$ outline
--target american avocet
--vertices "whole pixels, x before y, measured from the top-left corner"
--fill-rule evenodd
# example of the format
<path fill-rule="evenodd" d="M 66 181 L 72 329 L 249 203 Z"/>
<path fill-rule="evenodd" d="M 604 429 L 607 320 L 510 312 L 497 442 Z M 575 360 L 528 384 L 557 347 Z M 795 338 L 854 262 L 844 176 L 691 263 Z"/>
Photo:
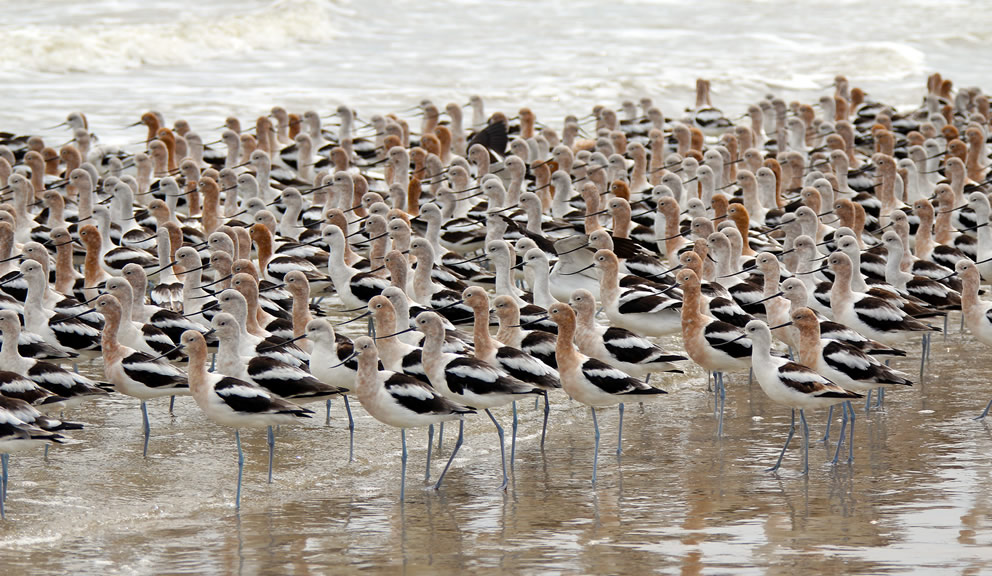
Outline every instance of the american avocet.
<path fill-rule="evenodd" d="M 134 321 L 132 317 L 134 295 L 131 284 L 125 278 L 111 278 L 105 282 L 105 292 L 112 295 L 120 302 L 122 309 L 122 318 L 118 330 L 118 339 L 122 344 L 138 351 L 153 355 L 165 354 L 170 359 L 178 359 L 182 356 L 175 348 L 176 343 L 163 331 L 153 324 Z M 143 294 L 138 296 L 143 298 Z"/>
<path fill-rule="evenodd" d="M 723 372 L 743 370 L 751 367 L 751 344 L 739 327 L 715 319 L 702 313 L 700 307 L 700 285 L 698 276 L 691 270 L 680 270 L 676 278 L 683 291 L 683 301 L 681 321 L 681 328 L 686 351 L 690 358 L 708 372 L 714 373 L 714 411 L 718 418 L 718 435 L 722 435 L 725 389 L 723 383 Z"/>
<path fill-rule="evenodd" d="M 207 349 L 203 335 L 196 331 L 187 331 L 182 335 L 181 342 L 189 358 L 188 370 L 190 391 L 197 404 L 208 418 L 218 424 L 235 428 L 235 435 L 238 451 L 238 484 L 236 498 L 236 508 L 240 508 L 241 483 L 244 459 L 240 439 L 239 429 L 243 427 L 269 427 L 270 463 L 274 446 L 270 426 L 296 423 L 302 418 L 309 418 L 312 412 L 277 396 L 251 383 L 235 378 L 208 373 L 206 369 Z"/>
<path fill-rule="evenodd" d="M 820 332 L 820 324 L 814 312 L 808 308 L 799 308 L 791 313 L 791 321 L 799 330 L 799 359 L 800 363 L 814 370 L 834 383 L 848 390 L 859 392 L 869 392 L 874 388 L 886 385 L 897 385 L 912 386 L 912 382 L 900 372 L 888 367 L 856 347 L 841 341 L 822 338 Z M 854 414 L 850 402 L 845 402 L 843 407 L 844 413 L 841 433 L 833 462 L 837 462 L 844 438 L 846 425 L 850 416 L 849 462 L 853 462 L 853 444 Z M 834 406 L 830 406 L 824 439 L 828 438 Z"/>
<path fill-rule="evenodd" d="M 543 448 L 546 433 L 547 423 L 550 410 L 548 392 L 561 387 L 557 370 L 518 348 L 495 340 L 490 336 L 489 329 L 490 305 L 489 298 L 483 288 L 472 286 L 463 291 L 463 300 L 474 312 L 473 335 L 474 353 L 475 357 L 503 370 L 516 379 L 542 390 L 545 400 L 545 408 L 541 442 Z M 517 416 L 514 402 L 514 419 L 511 436 L 511 468 L 513 467 L 517 426 Z"/>
<path fill-rule="evenodd" d="M 389 284 L 386 280 L 367 273 L 362 273 L 344 262 L 344 248 L 347 241 L 339 226 L 329 225 L 322 229 L 322 237 L 329 247 L 328 273 L 343 304 L 350 309 L 365 308 L 372 297 L 382 292 Z"/>
<path fill-rule="evenodd" d="M 21 330 L 19 318 L 15 312 L 3 309 L 0 313 L 0 332 L 2 336 L 3 345 L 0 351 L 0 362 L 6 370 L 21 374 L 40 386 L 63 399 L 62 404 L 67 407 L 73 406 L 88 398 L 108 394 L 90 379 L 77 373 L 66 370 L 56 364 L 22 356 L 17 345 Z"/>
<path fill-rule="evenodd" d="M 147 449 L 150 432 L 146 403 L 149 399 L 167 396 L 188 395 L 189 391 L 186 375 L 171 363 L 120 344 L 117 334 L 122 318 L 121 305 L 117 299 L 108 294 L 99 297 L 95 303 L 95 309 L 105 317 L 105 324 L 101 334 L 101 346 L 104 363 L 104 372 L 108 380 L 119 392 L 139 399 L 141 403 L 144 436 L 143 455 L 147 456 Z"/>
<path fill-rule="evenodd" d="M 973 336 L 985 345 L 992 346 L 992 303 L 980 300 L 978 295 L 981 282 L 981 277 L 979 271 L 979 265 L 969 260 L 960 260 L 955 267 L 956 273 L 961 276 L 963 286 L 962 291 L 962 311 L 964 321 Z M 992 405 L 991 400 L 982 412 L 976 419 L 983 419 L 987 416 Z"/>
<path fill-rule="evenodd" d="M 355 354 L 358 358 L 358 384 L 357 393 L 359 400 L 368 413 L 381 422 L 401 429 L 402 453 L 400 501 L 404 499 L 407 455 L 405 429 L 410 428 L 463 419 L 466 415 L 475 413 L 474 409 L 455 403 L 438 393 L 429 385 L 403 373 L 389 370 L 381 370 L 377 350 L 370 337 L 360 337 L 355 342 Z M 447 465 L 434 486 L 435 490 L 439 489 L 448 468 Z M 453 460 L 460 446 L 460 441 L 451 454 L 448 465 Z M 427 446 L 429 454 L 431 439 Z"/>
<path fill-rule="evenodd" d="M 595 412 L 596 408 L 617 405 L 620 416 L 618 435 L 617 455 L 622 454 L 622 429 L 624 402 L 626 398 L 644 400 L 666 392 L 630 376 L 622 371 L 594 358 L 589 358 L 577 350 L 574 343 L 576 328 L 575 311 L 565 303 L 555 303 L 549 310 L 549 316 L 558 326 L 558 338 L 556 346 L 556 356 L 563 388 L 571 398 L 590 407 L 594 426 L 594 454 L 592 484 L 596 483 L 598 464 L 598 451 L 600 434 Z"/>
<path fill-rule="evenodd" d="M 903 342 L 914 333 L 940 331 L 911 317 L 902 310 L 886 301 L 862 292 L 857 292 L 852 289 L 851 282 L 853 264 L 845 253 L 837 251 L 827 257 L 827 266 L 834 272 L 835 278 L 830 291 L 830 303 L 835 319 L 856 330 L 865 336 L 891 346 Z"/>
<path fill-rule="evenodd" d="M 795 410 L 799 409 L 801 423 L 803 427 L 803 464 L 802 475 L 808 474 L 808 447 L 809 437 L 804 411 L 808 408 L 822 408 L 845 402 L 851 399 L 864 397 L 860 394 L 843 389 L 809 367 L 771 354 L 771 332 L 767 324 L 759 320 L 755 320 L 748 323 L 741 338 L 748 338 L 751 342 L 754 375 L 762 389 L 774 402 L 790 407 L 793 412 L 788 436 L 776 463 L 769 471 L 777 471 L 780 466 L 786 450 L 795 430 Z"/>
<path fill-rule="evenodd" d="M 416 317 L 416 328 L 425 334 L 422 356 L 424 367 L 432 386 L 448 398 L 474 408 L 484 410 L 496 427 L 500 442 L 500 448 L 503 471 L 503 481 L 499 489 L 505 489 L 508 483 L 505 461 L 505 450 L 503 430 L 489 409 L 508 404 L 521 395 L 530 394 L 543 395 L 543 390 L 520 381 L 501 370 L 473 357 L 446 353 L 442 349 L 445 331 L 441 317 L 433 312 L 424 312 Z M 463 443 L 463 427 L 461 424 L 456 447 Z"/>
<path fill-rule="evenodd" d="M 0 518 L 6 518 L 5 503 L 9 481 L 9 454 L 41 446 L 47 446 L 52 443 L 61 443 L 64 437 L 56 431 L 82 428 L 81 424 L 65 422 L 43 415 L 25 401 L 0 395 L 0 463 L 3 467 L 0 471 Z"/>
<path fill-rule="evenodd" d="M 556 336 L 552 333 L 541 330 L 525 330 L 521 328 L 520 309 L 515 300 L 506 294 L 494 297 L 492 305 L 499 323 L 499 328 L 496 335 L 497 340 L 520 349 L 537 358 L 552 368 L 557 368 L 557 362 L 555 358 L 555 348 Z"/>
<path fill-rule="evenodd" d="M 655 336 L 663 336 L 677 333 L 679 329 L 681 301 L 659 292 L 651 292 L 634 289 L 621 293 L 619 282 L 619 262 L 615 254 L 607 250 L 600 250 L 595 253 L 591 267 L 595 266 L 601 275 L 599 292 L 608 318 L 615 324 L 642 335 Z"/>
<path fill-rule="evenodd" d="M 77 314 L 69 315 L 47 309 L 43 304 L 43 294 L 48 288 L 48 279 L 44 277 L 41 265 L 31 259 L 21 264 L 20 270 L 28 285 L 28 292 L 24 307 L 24 325 L 27 331 L 37 334 L 48 344 L 62 350 L 89 357 L 97 357 L 100 344 L 100 328 L 92 323 L 98 320 L 99 316 L 87 310 Z M 94 320 L 86 321 L 81 318 L 85 315 L 91 315 Z"/>
<path fill-rule="evenodd" d="M 961 308 L 961 294 L 942 283 L 930 277 L 918 275 L 909 271 L 904 271 L 901 265 L 904 253 L 908 251 L 898 233 L 892 230 L 888 230 L 883 234 L 882 243 L 888 251 L 885 272 L 885 281 L 901 293 L 910 295 L 926 303 L 932 308 L 943 310 L 956 310 Z"/>
<path fill-rule="evenodd" d="M 843 342 L 869 354 L 876 355 L 887 355 L 906 356 L 905 351 L 896 349 L 865 337 L 853 329 L 843 324 L 825 319 L 819 315 L 821 338 Z M 805 286 L 798 278 L 789 278 L 781 283 L 781 293 L 790 303 L 789 315 L 796 310 L 807 306 L 809 296 Z M 787 326 L 781 330 L 795 329 L 795 326 Z M 798 330 L 795 335 L 798 339 Z"/>
<path fill-rule="evenodd" d="M 577 328 L 574 339 L 579 351 L 589 357 L 598 359 L 635 377 L 643 377 L 647 383 L 652 373 L 665 372 L 682 373 L 673 363 L 688 359 L 684 356 L 669 353 L 649 340 L 623 328 L 602 326 L 595 319 L 596 303 L 592 294 L 584 290 L 576 290 L 568 302 L 576 312 Z"/>

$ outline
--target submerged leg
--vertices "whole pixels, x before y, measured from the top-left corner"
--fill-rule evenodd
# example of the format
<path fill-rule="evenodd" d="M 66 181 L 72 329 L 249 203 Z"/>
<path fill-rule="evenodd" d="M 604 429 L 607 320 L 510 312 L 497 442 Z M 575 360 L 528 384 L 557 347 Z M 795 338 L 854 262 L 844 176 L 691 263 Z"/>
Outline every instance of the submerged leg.
<path fill-rule="evenodd" d="M 879 387 L 876 397 L 876 405 L 875 403 L 876 408 L 881 408 L 884 402 L 885 388 L 883 387 Z"/>
<path fill-rule="evenodd" d="M 545 390 L 543 396 L 544 394 L 544 411 L 542 428 L 541 445 L 543 451 L 544 446 L 550 410 L 549 399 L 547 390 Z"/>
<path fill-rule="evenodd" d="M 849 418 L 847 410 L 847 403 L 841 404 L 842 414 L 842 427 L 832 463 L 836 464 L 839 458 L 839 454 L 846 437 L 846 432 L 848 425 Z M 831 405 L 831 412 L 833 407 Z M 829 420 L 828 425 L 829 427 Z"/>
<path fill-rule="evenodd" d="M 992 400 L 990 400 L 990 401 L 980 415 L 974 418 L 974 420 L 981 420 L 985 418 L 988 414 L 990 410 L 991 407 L 992 409 Z"/>
<path fill-rule="evenodd" d="M 349 426 L 349 462 L 353 461 L 354 433 L 354 421 L 347 394 L 344 397 L 344 402 L 348 418 Z"/>
<path fill-rule="evenodd" d="M 845 405 L 849 413 L 850 420 L 849 429 L 849 455 L 848 464 L 853 463 L 854 456 L 853 453 L 854 433 L 855 421 L 855 414 L 850 401 L 846 401 Z"/>
<path fill-rule="evenodd" d="M 506 468 L 505 447 L 505 442 L 504 431 L 489 409 L 484 410 L 496 427 L 500 443 L 501 463 L 502 464 L 503 480 L 500 489 L 505 490 L 508 484 L 508 476 Z"/>
<path fill-rule="evenodd" d="M 240 504 L 244 458 L 241 444 L 239 430 L 235 429 L 236 442 L 238 453 L 238 472 L 236 498 L 236 509 L 240 509 Z"/>
<path fill-rule="evenodd" d="M 718 420 L 718 437 L 722 437 L 725 399 L 725 391 L 724 376 L 722 372 L 718 372 L 714 374 L 717 382 Z"/>
<path fill-rule="evenodd" d="M 809 436 L 809 432 L 803 409 L 800 409 L 800 419 L 803 429 L 803 466 L 802 475 L 807 475 L 809 469 L 808 456 Z"/>
<path fill-rule="evenodd" d="M 405 432 L 405 429 L 401 428 L 401 441 L 402 445 L 401 464 L 401 483 L 400 502 L 404 502 L 405 490 L 405 477 L 407 461 L 408 457 Z"/>
<path fill-rule="evenodd" d="M 870 389 L 866 395 L 865 410 L 867 412 L 870 410 L 871 398 L 873 390 Z"/>
<path fill-rule="evenodd" d="M 781 464 L 782 460 L 795 431 L 795 409 L 792 409 L 791 420 L 789 432 L 785 443 L 775 465 L 767 470 L 769 472 L 773 472 L 777 471 Z"/>
<path fill-rule="evenodd" d="M 430 465 L 434 432 L 434 426 L 432 423 L 428 428 L 427 460 L 424 482 L 428 482 L 430 478 Z"/>
<path fill-rule="evenodd" d="M 268 483 L 272 484 L 272 473 L 274 453 L 274 432 L 272 426 L 267 426 L 267 441 L 269 450 L 268 469 Z"/>
<path fill-rule="evenodd" d="M 600 437 L 600 432 L 594 407 L 590 407 L 594 426 L 594 456 L 593 467 L 592 484 L 595 485 L 597 476 L 598 460 L 598 452 Z"/>
<path fill-rule="evenodd" d="M 623 403 L 620 403 L 618 407 L 619 415 L 618 442 L 616 453 L 619 457 L 622 453 L 622 429 L 623 425 L 624 405 Z"/>
<path fill-rule="evenodd" d="M 5 502 L 7 490 L 8 468 L 8 454 L 0 454 L 0 464 L 2 464 L 2 472 L 0 472 L 0 519 L 5 519 Z"/>
<path fill-rule="evenodd" d="M 512 471 L 514 466 L 515 454 L 515 447 L 518 425 L 518 417 L 516 401 L 512 402 L 512 413 L 513 417 L 511 433 L 511 444 L 510 467 Z"/>
<path fill-rule="evenodd" d="M 141 402 L 141 407 L 143 423 L 144 442 L 143 447 L 143 457 L 147 457 L 147 451 L 150 433 L 150 427 L 147 410 L 146 402 L 143 399 Z"/>
<path fill-rule="evenodd" d="M 443 470 L 434 486 L 434 490 L 438 490 L 450 466 L 463 442 L 464 432 L 464 420 L 459 420 L 459 431 L 455 446 Z"/>
<path fill-rule="evenodd" d="M 9 459 L 9 454 L 5 453 L 0 454 L 0 465 L 2 465 L 2 471 L 0 471 L 0 502 L 5 501 L 7 494 L 7 490 Z"/>
<path fill-rule="evenodd" d="M 832 422 L 832 418 L 834 406 L 830 406 L 828 412 L 828 416 L 826 422 L 825 433 L 821 441 L 824 443 L 828 443 L 830 429 Z M 843 416 L 844 420 L 842 421 L 846 422 L 847 418 L 846 411 Z M 843 438 L 844 431 L 843 427 L 841 433 L 842 435 L 841 442 Z M 836 457 L 835 460 L 836 463 Z"/>

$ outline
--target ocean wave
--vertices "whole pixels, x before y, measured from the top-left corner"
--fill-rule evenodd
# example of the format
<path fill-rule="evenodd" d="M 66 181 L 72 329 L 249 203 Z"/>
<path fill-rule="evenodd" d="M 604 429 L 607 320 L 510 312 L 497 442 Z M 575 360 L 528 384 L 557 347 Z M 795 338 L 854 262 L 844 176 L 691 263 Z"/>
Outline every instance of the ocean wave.
<path fill-rule="evenodd" d="M 33 71 L 51 73 L 129 70 L 149 66 L 168 66 L 193 64 L 198 61 L 287 46 L 294 43 L 323 42 L 333 36 L 334 4 L 328 0 L 278 0 L 256 8 L 232 14 L 215 14 L 208 17 L 201 13 L 187 12 L 177 19 L 162 22 L 110 23 L 48 26 L 28 25 L 0 28 L 0 70 Z"/>

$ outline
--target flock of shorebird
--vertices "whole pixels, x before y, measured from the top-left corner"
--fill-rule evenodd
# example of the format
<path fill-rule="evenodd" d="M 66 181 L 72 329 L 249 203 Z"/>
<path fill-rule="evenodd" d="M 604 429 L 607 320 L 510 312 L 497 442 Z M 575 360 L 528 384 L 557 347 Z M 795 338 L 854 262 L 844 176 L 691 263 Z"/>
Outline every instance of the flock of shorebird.
<path fill-rule="evenodd" d="M 408 111 L 361 119 L 346 105 L 336 108 L 336 130 L 323 127 L 320 113 L 291 114 L 277 106 L 248 128 L 228 117 L 218 141 L 205 143 L 185 120 L 168 127 L 156 111 L 140 116 L 148 134 L 135 154 L 99 141 L 80 112 L 66 118 L 74 138 L 56 149 L 37 136 L 0 136 L 0 451 L 4 468 L 0 512 L 7 492 L 8 452 L 57 442 L 82 425 L 61 418 L 71 406 L 115 391 L 141 400 L 146 455 L 150 430 L 146 401 L 190 394 L 208 419 L 235 429 L 239 466 L 236 505 L 240 505 L 243 458 L 238 428 L 268 427 L 270 483 L 276 427 L 313 416 L 305 404 L 343 396 L 353 445 L 352 396 L 377 420 L 401 430 L 403 499 L 407 428 L 429 426 L 427 477 L 435 424 L 459 421 L 458 439 L 434 487 L 439 487 L 463 441 L 464 418 L 483 411 L 498 430 L 504 490 L 508 481 L 504 431 L 491 409 L 514 405 L 510 462 L 514 459 L 518 399 L 543 400 L 542 447 L 553 398 L 561 393 L 590 408 L 595 435 L 592 480 L 595 484 L 599 438 L 597 408 L 619 406 L 618 455 L 622 446 L 623 404 L 666 394 L 649 380 L 653 373 L 676 372 L 686 356 L 711 374 L 716 434 L 723 434 L 724 373 L 748 371 L 772 400 L 792 409 L 792 426 L 773 470 L 779 468 L 800 416 L 806 474 L 809 436 L 804 409 L 827 407 L 841 406 L 843 420 L 833 462 L 837 464 L 847 439 L 847 461 L 853 461 L 854 399 L 882 404 L 885 386 L 911 386 L 909 378 L 885 362 L 912 338 L 920 339 L 920 378 L 925 372 L 931 335 L 957 310 L 974 337 L 992 346 L 992 305 L 979 299 L 981 281 L 992 281 L 992 255 L 989 98 L 977 88 L 958 89 L 935 73 L 918 109 L 901 112 L 872 100 L 842 77 L 813 105 L 766 97 L 735 123 L 710 104 L 709 81 L 698 80 L 696 104 L 679 119 L 669 119 L 647 98 L 566 118 L 560 134 L 523 107 L 515 116 L 485 115 L 482 98 L 471 98 L 471 123 L 457 102 L 440 109 L 427 99 Z M 74 364 L 101 357 L 105 383 L 80 375 Z M 366 317 L 369 335 L 350 340 L 334 328 Z M 685 354 L 664 349 L 656 338 L 681 334 Z M 356 316 L 333 324 L 326 316 L 330 310 Z"/>

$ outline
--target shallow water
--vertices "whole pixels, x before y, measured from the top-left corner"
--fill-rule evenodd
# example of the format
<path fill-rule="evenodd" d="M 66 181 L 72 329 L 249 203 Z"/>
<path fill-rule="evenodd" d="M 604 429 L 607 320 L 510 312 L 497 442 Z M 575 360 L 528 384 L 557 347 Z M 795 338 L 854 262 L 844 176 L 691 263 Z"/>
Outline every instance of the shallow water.
<path fill-rule="evenodd" d="M 799 476 L 801 452 L 797 434 L 779 474 L 767 473 L 785 439 L 790 413 L 767 400 L 756 383 L 748 386 L 746 373 L 729 377 L 725 437 L 716 439 L 711 395 L 699 370 L 662 380 L 670 394 L 645 406 L 626 406 L 622 459 L 616 457 L 617 410 L 600 410 L 602 436 L 598 485 L 590 487 L 593 439 L 589 410 L 555 395 L 546 449 L 539 449 L 540 417 L 529 402 L 521 403 L 516 459 L 509 491 L 500 493 L 498 440 L 489 420 L 475 416 L 467 425 L 466 442 L 439 493 L 424 485 L 425 433 L 411 430 L 406 502 L 398 502 L 400 434 L 370 419 L 355 402 L 356 431 L 355 462 L 348 463 L 347 429 L 342 402 L 333 402 L 331 426 L 324 426 L 323 411 L 305 426 L 283 427 L 277 436 L 274 482 L 267 486 L 264 432 L 245 431 L 246 462 L 242 511 L 233 508 L 237 464 L 232 432 L 207 422 L 189 398 L 180 398 L 170 419 L 166 400 L 151 403 L 152 436 L 147 460 L 141 457 L 140 413 L 136 401 L 118 395 L 81 407 L 70 416 L 87 424 L 71 445 L 53 448 L 46 462 L 40 453 L 13 455 L 7 521 L 0 525 L 0 558 L 5 574 L 82 573 L 120 574 L 185 573 L 285 574 L 355 570 L 449 573 L 466 571 L 629 573 L 646 568 L 663 573 L 928 573 L 980 574 L 992 570 L 992 432 L 988 423 L 971 421 L 991 395 L 984 377 L 992 369 L 986 349 L 955 332 L 946 343 L 937 337 L 926 382 L 908 390 L 889 390 L 882 411 L 857 409 L 855 464 L 830 466 L 833 449 L 820 444 L 826 412 L 810 413 L 810 475 Z M 453 445 L 453 429 L 448 426 L 442 454 L 446 459 Z M 902 359 L 895 364 L 913 373 L 918 361 Z M 496 412 L 509 433 L 509 409 Z M 434 460 L 432 477 L 444 462 Z"/>
<path fill-rule="evenodd" d="M 725 438 L 716 439 L 711 397 L 699 369 L 660 381 L 671 394 L 643 407 L 627 406 L 623 459 L 615 458 L 617 412 L 601 411 L 600 483 L 590 488 L 593 439 L 589 410 L 556 396 L 546 449 L 539 450 L 540 414 L 521 404 L 516 460 L 509 491 L 498 492 L 499 455 L 494 427 L 482 417 L 467 423 L 467 441 L 439 493 L 424 488 L 425 433 L 411 431 L 406 502 L 398 503 L 399 433 L 375 422 L 356 405 L 355 462 L 349 463 L 343 403 L 335 400 L 329 428 L 320 412 L 305 426 L 283 428 L 278 435 L 274 482 L 267 485 L 264 432 L 245 431 L 246 469 L 242 511 L 233 510 L 236 467 L 233 433 L 207 422 L 189 398 L 179 399 L 171 418 L 165 400 L 151 403 L 152 434 L 148 459 L 142 458 L 138 402 L 118 395 L 86 405 L 66 416 L 88 425 L 45 460 L 39 452 L 13 456 L 7 521 L 0 523 L 0 564 L 3 574 L 316 573 L 356 571 L 428 573 L 511 572 L 736 574 L 865 573 L 981 574 L 992 570 L 992 429 L 972 419 L 992 394 L 986 383 L 992 364 L 988 350 L 953 331 L 947 343 L 935 338 L 928 380 L 911 390 L 890 390 L 883 411 L 858 411 L 855 465 L 829 466 L 833 450 L 821 444 L 825 413 L 810 414 L 811 474 L 800 478 L 798 435 L 779 474 L 767 474 L 785 438 L 789 415 L 740 374 L 729 376 Z M 580 113 L 594 105 L 651 95 L 669 117 L 679 118 L 698 76 L 712 78 L 714 103 L 732 116 L 768 92 L 811 102 L 841 72 L 879 98 L 902 107 L 918 104 L 927 73 L 939 70 L 962 86 L 987 82 L 991 67 L 988 7 L 978 0 L 839 2 L 626 0 L 401 2 L 304 0 L 96 2 L 60 0 L 32 4 L 0 0 L 0 130 L 29 134 L 62 121 L 68 111 L 83 110 L 102 141 L 122 145 L 140 139 L 141 130 L 117 130 L 153 107 L 171 122 L 183 116 L 209 141 L 228 113 L 251 119 L 279 103 L 296 112 L 348 103 L 364 116 L 409 107 L 425 96 L 440 104 L 482 94 L 489 112 L 527 105 L 558 129 L 565 113 Z M 450 426 L 440 458 L 446 458 L 454 442 Z M 915 373 L 917 359 L 895 362 Z M 57 144 L 67 132 L 42 132 Z M 509 409 L 496 412 L 508 427 Z M 82 367 L 99 378 L 100 367 Z"/>

